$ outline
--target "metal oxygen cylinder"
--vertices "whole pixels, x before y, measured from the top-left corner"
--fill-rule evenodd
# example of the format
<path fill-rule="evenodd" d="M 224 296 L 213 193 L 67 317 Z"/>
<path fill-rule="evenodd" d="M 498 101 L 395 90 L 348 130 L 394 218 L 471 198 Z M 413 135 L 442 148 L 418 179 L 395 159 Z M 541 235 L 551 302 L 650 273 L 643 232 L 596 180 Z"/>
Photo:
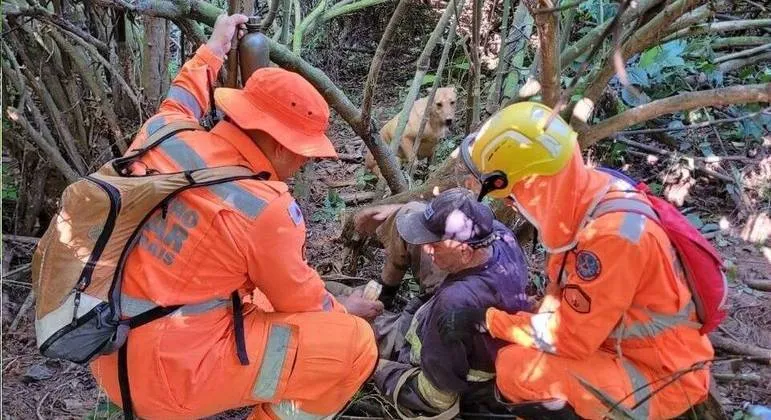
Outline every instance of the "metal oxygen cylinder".
<path fill-rule="evenodd" d="M 260 24 L 257 16 L 251 16 L 246 24 L 247 34 L 242 37 L 239 41 L 238 50 L 238 59 L 240 67 L 241 82 L 244 86 L 247 80 L 252 74 L 257 69 L 270 66 L 269 51 L 269 43 L 268 39 L 260 30 Z"/>

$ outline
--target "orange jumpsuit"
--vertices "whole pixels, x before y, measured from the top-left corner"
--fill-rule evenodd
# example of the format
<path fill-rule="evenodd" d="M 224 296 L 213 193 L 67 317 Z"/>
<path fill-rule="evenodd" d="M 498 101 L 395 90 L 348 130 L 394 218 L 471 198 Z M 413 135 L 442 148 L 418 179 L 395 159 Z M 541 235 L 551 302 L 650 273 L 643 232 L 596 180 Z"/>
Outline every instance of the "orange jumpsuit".
<path fill-rule="evenodd" d="M 272 165 L 245 133 L 227 121 L 220 122 L 209 132 L 180 132 L 141 158 L 146 167 L 165 172 L 219 165 L 242 165 L 272 174 L 269 182 L 247 180 L 184 191 L 169 204 L 165 220 L 158 211 L 145 225 L 141 239 L 127 260 L 121 301 L 124 316 L 133 316 L 157 305 L 186 304 L 174 313 L 130 331 L 128 343 L 128 369 L 135 414 L 142 418 L 199 418 L 237 407 L 256 405 L 253 418 L 306 419 L 322 418 L 341 409 L 373 371 L 378 358 L 372 329 L 366 322 L 349 314 L 326 290 L 317 272 L 306 263 L 304 252 L 306 232 L 302 213 L 283 182 L 278 182 Z M 197 119 L 210 108 L 208 86 L 214 80 L 223 62 L 204 46 L 184 65 L 157 113 L 142 128 L 130 149 L 142 147 L 149 133 L 176 119 Z M 241 295 L 254 294 L 254 303 L 243 307 L 246 347 L 250 365 L 241 365 L 236 354 L 230 294 L 237 289 Z M 120 403 L 116 353 L 96 359 L 91 365 L 92 373 L 113 401 Z"/>
<path fill-rule="evenodd" d="M 713 358 L 713 350 L 707 337 L 701 335 L 689 292 L 673 248 L 665 233 L 656 223 L 637 213 L 604 213 L 621 199 L 631 199 L 644 209 L 647 202 L 627 183 L 586 167 L 577 148 L 568 166 L 556 175 L 537 177 L 517 183 L 512 191 L 517 207 L 538 229 L 541 241 L 550 253 L 547 269 L 550 285 L 538 313 L 507 313 L 493 308 L 487 311 L 487 325 L 491 335 L 515 343 L 499 351 L 496 364 L 497 386 L 511 402 L 565 399 L 582 418 L 602 418 L 609 410 L 578 381 L 579 377 L 628 408 L 638 405 L 634 412 L 636 418 L 673 418 L 707 397 L 710 375 L 706 368 L 685 374 L 646 401 L 645 397 L 668 382 L 676 372 Z M 564 273 L 559 277 L 564 258 Z"/>

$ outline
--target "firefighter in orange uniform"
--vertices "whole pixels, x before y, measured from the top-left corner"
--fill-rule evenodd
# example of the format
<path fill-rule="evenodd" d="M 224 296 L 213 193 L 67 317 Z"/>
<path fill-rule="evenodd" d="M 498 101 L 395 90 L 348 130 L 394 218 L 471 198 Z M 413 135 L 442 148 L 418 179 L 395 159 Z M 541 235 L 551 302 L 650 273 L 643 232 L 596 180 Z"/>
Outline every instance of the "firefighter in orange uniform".
<path fill-rule="evenodd" d="M 378 357 L 372 329 L 327 292 L 318 274 L 307 263 L 304 256 L 305 226 L 302 213 L 283 182 L 311 158 L 336 157 L 335 149 L 325 135 L 330 111 L 322 96 L 301 76 L 278 68 L 257 69 L 241 90 L 220 88 L 213 92 L 216 104 L 226 117 L 209 131 L 179 132 L 141 158 L 142 171 L 170 172 L 222 165 L 241 165 L 271 174 L 268 181 L 245 180 L 184 191 L 169 204 L 167 211 L 152 215 L 143 229 L 141 238 L 127 260 L 121 303 L 124 317 L 135 316 L 155 306 L 184 305 L 176 312 L 130 331 L 127 347 L 129 389 L 134 413 L 144 419 L 200 418 L 238 407 L 256 405 L 251 417 L 261 419 L 319 419 L 338 412 L 372 373 Z M 199 120 L 209 110 L 210 86 L 214 82 L 237 26 L 247 20 L 243 15 L 219 16 L 211 38 L 180 70 L 158 112 L 145 123 L 130 149 L 141 148 L 149 134 L 178 119 Z M 116 354 L 99 357 L 91 365 L 91 371 L 113 401 L 122 402 Z M 237 298 L 255 292 L 275 311 L 264 311 Z"/>
<path fill-rule="evenodd" d="M 583 418 L 602 418 L 610 410 L 582 384 L 581 379 L 633 412 L 635 418 L 672 418 L 707 398 L 710 372 L 705 368 L 684 373 L 695 364 L 713 359 L 713 349 L 707 337 L 699 334 L 698 318 L 675 251 L 663 229 L 643 215 L 650 211 L 649 202 L 626 181 L 585 166 L 573 130 L 558 116 L 547 125 L 552 110 L 540 104 L 527 102 L 510 105 L 496 114 L 475 134 L 468 137 L 460 147 L 465 163 L 483 185 L 483 193 L 509 202 L 538 229 L 540 241 L 549 253 L 547 272 L 551 284 L 537 313 L 509 313 L 496 309 L 454 312 L 443 320 L 443 336 L 452 340 L 474 332 L 474 324 L 485 326 L 490 335 L 514 343 L 499 352 L 496 364 L 498 389 L 514 404 L 512 411 L 526 417 L 569 418 L 576 414 Z M 621 200 L 633 200 L 638 212 L 613 212 Z"/>

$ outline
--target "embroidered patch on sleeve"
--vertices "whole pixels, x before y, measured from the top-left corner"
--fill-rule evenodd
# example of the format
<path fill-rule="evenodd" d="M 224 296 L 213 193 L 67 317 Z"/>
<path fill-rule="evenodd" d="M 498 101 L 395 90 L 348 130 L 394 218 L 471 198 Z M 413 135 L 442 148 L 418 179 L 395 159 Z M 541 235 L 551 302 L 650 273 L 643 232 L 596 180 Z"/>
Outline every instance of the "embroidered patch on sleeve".
<path fill-rule="evenodd" d="M 295 225 L 300 225 L 303 221 L 303 216 L 302 211 L 296 201 L 293 200 L 291 204 L 289 205 L 288 210 L 289 214 Z"/>
<path fill-rule="evenodd" d="M 593 252 L 582 250 L 577 253 L 575 261 L 575 271 L 580 278 L 585 281 L 590 281 L 595 279 L 601 274 L 601 263 L 598 257 Z"/>
<path fill-rule="evenodd" d="M 563 291 L 563 298 L 570 307 L 578 313 L 585 314 L 589 313 L 591 309 L 591 299 L 578 285 L 572 284 L 566 286 Z"/>

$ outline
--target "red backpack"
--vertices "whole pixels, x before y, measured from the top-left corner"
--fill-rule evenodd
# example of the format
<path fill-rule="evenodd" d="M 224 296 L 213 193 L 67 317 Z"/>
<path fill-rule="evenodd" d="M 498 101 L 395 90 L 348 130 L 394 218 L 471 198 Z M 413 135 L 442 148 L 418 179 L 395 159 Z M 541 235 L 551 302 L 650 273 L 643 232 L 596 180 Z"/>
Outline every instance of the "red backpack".
<path fill-rule="evenodd" d="M 724 306 L 727 298 L 728 287 L 723 268 L 723 262 L 718 252 L 674 205 L 652 193 L 649 187 L 643 182 L 637 182 L 626 175 L 615 170 L 604 168 L 596 168 L 602 171 L 626 181 L 649 200 L 652 209 L 658 217 L 658 221 L 644 213 L 631 208 L 623 208 L 616 211 L 632 212 L 645 216 L 659 225 L 666 233 L 677 252 L 682 264 L 698 317 L 703 326 L 699 330 L 702 335 L 712 331 L 725 319 L 726 314 Z"/>

